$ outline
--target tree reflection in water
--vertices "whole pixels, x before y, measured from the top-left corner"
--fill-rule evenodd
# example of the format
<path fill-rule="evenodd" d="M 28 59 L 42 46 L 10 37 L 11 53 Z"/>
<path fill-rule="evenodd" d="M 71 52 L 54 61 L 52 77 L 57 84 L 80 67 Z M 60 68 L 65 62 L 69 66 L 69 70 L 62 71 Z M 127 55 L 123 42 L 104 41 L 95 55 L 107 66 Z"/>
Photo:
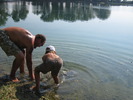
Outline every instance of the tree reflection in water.
<path fill-rule="evenodd" d="M 32 10 L 32 13 L 36 15 L 40 15 L 40 19 L 44 21 L 45 22 L 51 22 L 55 20 L 61 20 L 73 22 L 78 20 L 83 21 L 87 21 L 91 19 L 98 18 L 102 20 L 103 20 L 107 19 L 110 15 L 111 11 L 109 6 L 104 7 L 100 6 L 95 6 L 90 3 L 78 2 L 66 2 L 44 1 L 16 1 L 14 2 L 1 2 L 0 5 L 0 26 L 5 25 L 5 24 L 8 19 L 8 17 L 13 17 L 11 18 L 15 21 L 13 22 L 19 22 L 21 20 L 25 20 L 27 17 L 29 13 L 29 10 Z M 31 6 L 31 9 L 28 7 Z"/>

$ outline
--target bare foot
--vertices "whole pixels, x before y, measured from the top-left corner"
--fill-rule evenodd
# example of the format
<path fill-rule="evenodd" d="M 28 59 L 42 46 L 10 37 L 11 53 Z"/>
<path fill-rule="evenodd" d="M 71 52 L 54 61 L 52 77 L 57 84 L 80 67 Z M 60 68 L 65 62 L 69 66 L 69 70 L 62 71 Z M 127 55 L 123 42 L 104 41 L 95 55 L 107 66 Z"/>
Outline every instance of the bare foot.
<path fill-rule="evenodd" d="M 33 86 L 29 89 L 32 91 L 36 94 L 40 94 L 39 88 L 38 90 L 36 86 Z"/>
<path fill-rule="evenodd" d="M 9 79 L 13 82 L 21 82 L 16 78 L 11 78 Z"/>
<path fill-rule="evenodd" d="M 36 86 L 32 86 L 30 89 L 30 90 L 35 91 L 36 91 Z"/>

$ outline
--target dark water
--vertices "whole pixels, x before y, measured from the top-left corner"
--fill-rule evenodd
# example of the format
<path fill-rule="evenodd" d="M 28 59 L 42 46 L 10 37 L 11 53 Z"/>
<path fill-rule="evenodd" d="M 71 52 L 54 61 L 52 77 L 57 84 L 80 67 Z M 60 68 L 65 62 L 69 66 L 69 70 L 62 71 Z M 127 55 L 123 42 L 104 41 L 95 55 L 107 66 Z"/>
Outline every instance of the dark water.
<path fill-rule="evenodd" d="M 44 50 L 47 45 L 53 45 L 56 47 L 57 53 L 64 61 L 64 66 L 61 72 L 60 78 L 63 82 L 57 92 L 61 99 L 66 100 L 133 100 L 133 45 L 133 34 L 132 30 L 133 22 L 133 6 L 95 6 L 88 3 L 83 3 L 67 2 L 68 3 L 62 2 L 22 2 L 18 1 L 16 2 L 10 2 L 0 3 L 0 28 L 15 26 L 22 27 L 27 29 L 34 34 L 40 33 L 46 35 L 47 41 L 44 47 L 38 48 L 34 50 L 33 55 L 33 61 L 34 67 L 41 63 L 41 58 L 44 53 Z M 9 73 L 11 68 L 11 64 L 14 57 L 7 57 L 4 52 L 0 48 L 0 73 Z"/>

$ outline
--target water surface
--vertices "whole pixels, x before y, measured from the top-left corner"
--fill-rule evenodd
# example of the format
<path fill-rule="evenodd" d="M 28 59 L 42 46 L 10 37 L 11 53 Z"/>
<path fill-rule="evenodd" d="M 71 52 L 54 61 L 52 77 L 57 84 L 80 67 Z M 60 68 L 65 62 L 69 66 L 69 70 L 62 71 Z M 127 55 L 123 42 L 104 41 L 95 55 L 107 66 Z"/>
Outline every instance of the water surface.
<path fill-rule="evenodd" d="M 64 81 L 61 85 L 57 92 L 61 99 L 66 100 L 133 100 L 133 45 L 133 34 L 132 30 L 133 22 L 132 20 L 133 16 L 133 6 L 95 6 L 87 3 L 85 4 L 81 3 L 67 2 L 68 3 L 62 2 L 19 2 L 12 2 L 0 3 L 0 28 L 8 27 L 13 26 L 22 27 L 28 29 L 33 35 L 40 33 L 46 35 L 47 41 L 44 47 L 38 48 L 34 50 L 33 55 L 33 63 L 34 67 L 41 63 L 41 58 L 47 45 L 53 45 L 56 47 L 57 53 L 64 61 L 64 66 L 61 72 L 60 78 Z M 7 57 L 4 52 L 0 48 L 0 67 L 1 73 L 9 73 L 11 68 L 12 61 L 14 57 Z"/>

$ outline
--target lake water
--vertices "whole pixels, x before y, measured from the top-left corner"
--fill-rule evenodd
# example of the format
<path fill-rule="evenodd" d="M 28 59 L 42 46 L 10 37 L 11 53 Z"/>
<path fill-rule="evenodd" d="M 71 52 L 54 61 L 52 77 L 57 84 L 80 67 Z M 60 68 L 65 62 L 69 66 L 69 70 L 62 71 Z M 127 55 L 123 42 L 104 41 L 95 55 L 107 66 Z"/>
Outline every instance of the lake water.
<path fill-rule="evenodd" d="M 133 100 L 133 6 L 95 6 L 91 4 L 87 3 L 79 3 L 69 2 L 65 3 L 57 2 L 24 2 L 18 1 L 16 2 L 10 2 L 0 3 L 0 28 L 15 26 L 25 28 L 29 30 L 34 35 L 39 33 L 44 34 L 47 38 L 47 42 L 43 47 L 35 49 L 33 53 L 33 63 L 34 67 L 41 63 L 41 58 L 44 53 L 45 47 L 49 45 L 55 45 L 57 53 L 64 61 L 64 66 L 61 73 L 62 73 L 61 77 L 63 82 L 59 88 L 56 92 L 62 100 Z M 4 52 L 0 48 L 0 73 L 10 73 L 11 67 L 12 62 L 14 57 L 7 57 Z"/>

